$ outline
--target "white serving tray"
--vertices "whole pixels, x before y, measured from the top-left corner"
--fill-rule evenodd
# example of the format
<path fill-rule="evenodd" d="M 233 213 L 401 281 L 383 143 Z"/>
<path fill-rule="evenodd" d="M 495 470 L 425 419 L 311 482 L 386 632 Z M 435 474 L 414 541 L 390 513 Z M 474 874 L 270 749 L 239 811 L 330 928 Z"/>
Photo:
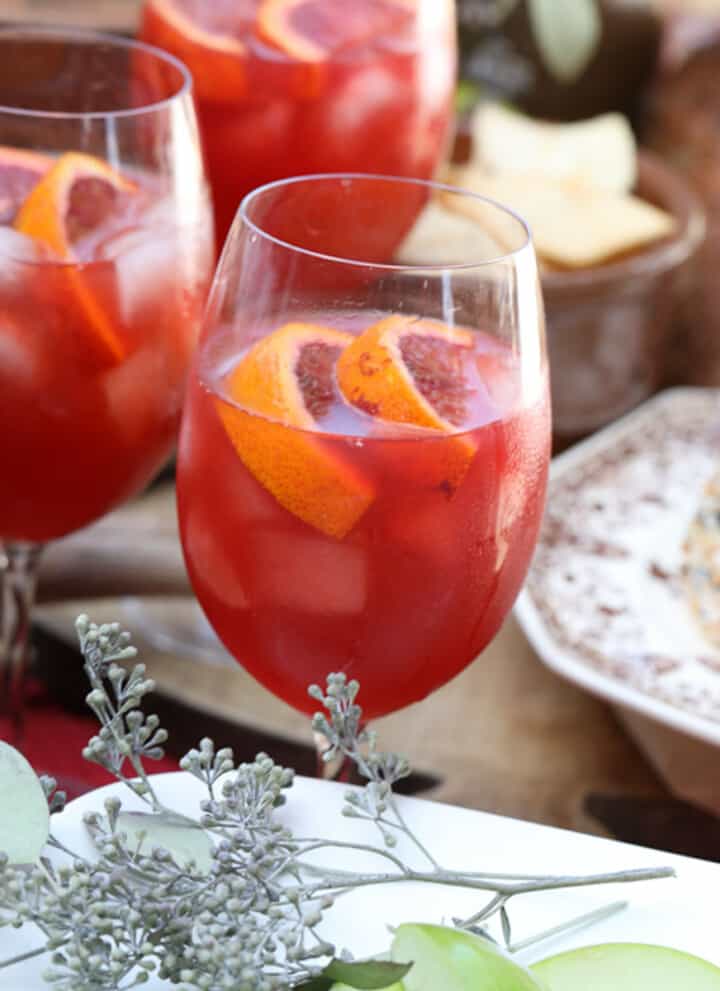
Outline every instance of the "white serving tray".
<path fill-rule="evenodd" d="M 675 867 L 677 878 L 520 896 L 510 907 L 514 938 L 518 940 L 622 897 L 630 899 L 627 910 L 589 929 L 549 941 L 520 958 L 527 962 L 572 946 L 608 941 L 625 940 L 658 943 L 693 952 L 720 965 L 720 944 L 717 939 L 718 893 L 720 889 L 720 866 L 602 839 L 418 799 L 400 799 L 404 817 L 445 866 L 465 869 L 528 873 L 590 873 L 664 865 Z M 484 896 L 436 886 L 404 883 L 376 889 L 367 889 L 340 900 L 324 931 L 340 945 L 348 945 L 357 956 L 384 951 L 389 945 L 388 925 L 409 921 L 441 921 L 474 911 Z M 325 835 L 338 839 L 376 842 L 371 825 L 340 816 L 344 786 L 298 777 L 282 813 L 285 822 L 305 835 Z M 102 810 L 102 801 L 110 791 L 120 794 L 127 808 L 142 807 L 139 801 L 115 785 L 75 800 L 55 822 L 56 835 L 79 854 L 92 855 L 81 821 L 84 811 Z M 181 772 L 153 778 L 161 800 L 179 811 L 193 812 L 204 793 L 201 784 Z M 48 961 L 35 960 L 0 973 L 0 991 L 48 991 L 40 976 Z M 37 936 L 31 932 L 0 930 L 0 959 L 37 946 Z M 336 866 L 369 868 L 371 864 L 365 858 L 361 861 L 335 860 Z M 145 985 L 149 991 L 169 986 L 156 980 Z"/>

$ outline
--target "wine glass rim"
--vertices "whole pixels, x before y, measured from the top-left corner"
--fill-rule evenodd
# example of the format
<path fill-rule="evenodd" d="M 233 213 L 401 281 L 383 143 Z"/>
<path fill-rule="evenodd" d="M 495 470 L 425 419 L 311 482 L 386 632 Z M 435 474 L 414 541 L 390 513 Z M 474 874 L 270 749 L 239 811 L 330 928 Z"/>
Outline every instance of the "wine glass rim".
<path fill-rule="evenodd" d="M 192 76 L 186 65 L 172 54 L 156 46 L 134 38 L 128 38 L 108 32 L 65 26 L 41 26 L 20 23 L 11 25 L 0 26 L 0 40 L 13 36 L 35 39 L 49 38 L 64 39 L 70 42 L 75 39 L 100 42 L 120 48 L 142 51 L 175 68 L 180 74 L 180 85 L 171 95 L 139 106 L 106 110 L 74 111 L 40 110 L 9 105 L 0 102 L 0 113 L 38 119 L 71 120 L 122 118 L 132 118 L 167 108 L 180 98 L 192 92 L 193 82 Z"/>
<path fill-rule="evenodd" d="M 239 208 L 239 215 L 245 225 L 257 235 L 276 245 L 319 260 L 363 268 L 395 272 L 450 272 L 475 270 L 509 261 L 519 257 L 532 248 L 532 238 L 529 226 L 522 216 L 505 204 L 486 196 L 455 186 L 432 180 L 372 173 L 348 172 L 332 173 L 316 173 L 277 180 L 258 186 L 244 197 Z M 248 212 L 254 201 L 265 192 L 291 185 L 319 180 L 370 180 L 420 186 L 432 192 L 448 192 L 484 203 L 515 221 L 522 232 L 521 241 L 516 247 L 487 258 L 470 262 L 437 263 L 373 262 L 322 253 L 284 240 L 271 234 L 250 218 Z"/>

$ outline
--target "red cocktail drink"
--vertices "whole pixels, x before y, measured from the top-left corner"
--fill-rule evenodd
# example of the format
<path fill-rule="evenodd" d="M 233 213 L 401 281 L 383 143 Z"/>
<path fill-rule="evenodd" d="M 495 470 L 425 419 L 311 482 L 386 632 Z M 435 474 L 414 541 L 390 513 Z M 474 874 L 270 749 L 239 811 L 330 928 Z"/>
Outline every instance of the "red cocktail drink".
<path fill-rule="evenodd" d="M 217 232 L 222 244 L 241 198 L 259 184 L 291 175 L 325 172 L 356 171 L 431 178 L 447 144 L 455 77 L 455 25 L 453 0 L 357 0 L 344 4 L 335 0 L 217 0 L 205 4 L 184 0 L 145 0 L 142 37 L 174 53 L 188 65 L 194 76 L 195 94 L 215 203 Z"/>
<path fill-rule="evenodd" d="M 339 671 L 361 682 L 364 714 L 370 719 L 420 700 L 471 663 L 498 631 L 520 588 L 534 548 L 544 502 L 551 436 L 542 308 L 534 253 L 525 224 L 508 210 L 483 198 L 420 180 L 366 175 L 321 175 L 284 180 L 261 187 L 245 198 L 224 250 L 209 301 L 183 416 L 178 457 L 178 501 L 182 544 L 193 586 L 212 626 L 239 663 L 276 695 L 302 712 L 315 710 L 306 688 Z M 467 263 L 441 264 L 436 259 L 402 263 L 415 221 L 439 197 L 450 210 L 472 210 L 479 236 Z"/>
<path fill-rule="evenodd" d="M 129 497 L 138 494 L 164 464 L 173 447 L 189 364 L 211 275 L 214 243 L 211 211 L 187 69 L 171 55 L 144 44 L 94 32 L 9 27 L 0 30 L 0 350 L 0 460 L 4 478 L 0 491 L 0 734 L 9 715 L 15 736 L 22 730 L 23 676 L 38 564 L 44 544 L 88 524 Z"/>
<path fill-rule="evenodd" d="M 0 149 L 0 200 L 6 205 L 0 235 L 0 461 L 7 481 L 0 489 L 0 534 L 7 540 L 43 542 L 78 529 L 142 489 L 169 456 L 177 431 L 185 379 L 207 289 L 212 248 L 209 218 L 203 215 L 179 232 L 169 192 L 148 176 L 110 169 L 94 157 L 70 153 L 54 158 Z M 15 188 L 23 158 L 40 169 L 36 176 L 25 174 L 26 194 L 18 198 Z"/>
<path fill-rule="evenodd" d="M 453 352 L 444 325 L 425 322 L 433 337 L 415 336 L 412 319 L 403 318 L 403 349 L 413 382 L 455 421 L 453 433 L 381 420 L 352 403 L 353 385 L 343 390 L 335 385 L 343 340 L 325 339 L 323 329 L 344 324 L 315 314 L 308 342 L 273 349 L 280 391 L 282 376 L 292 374 L 316 425 L 311 430 L 249 412 L 252 389 L 259 407 L 262 372 L 270 369 L 271 357 L 256 359 L 256 381 L 249 380 L 253 352 L 227 357 L 219 366 L 202 359 L 191 384 L 179 462 L 180 518 L 186 559 L 196 593 L 217 633 L 243 666 L 275 694 L 298 709 L 312 712 L 317 705 L 307 694 L 308 683 L 323 683 L 328 671 L 341 670 L 361 680 L 366 714 L 371 719 L 423 698 L 467 665 L 492 639 L 519 592 L 535 543 L 545 495 L 549 418 L 545 381 L 539 378 L 535 394 L 522 396 L 519 362 L 483 333 L 468 334 L 468 346 Z M 365 349 L 353 374 L 362 386 L 368 360 Z M 242 367 L 247 367 L 240 389 L 241 406 L 232 394 Z M 460 360 L 454 382 L 447 381 L 448 361 Z"/>

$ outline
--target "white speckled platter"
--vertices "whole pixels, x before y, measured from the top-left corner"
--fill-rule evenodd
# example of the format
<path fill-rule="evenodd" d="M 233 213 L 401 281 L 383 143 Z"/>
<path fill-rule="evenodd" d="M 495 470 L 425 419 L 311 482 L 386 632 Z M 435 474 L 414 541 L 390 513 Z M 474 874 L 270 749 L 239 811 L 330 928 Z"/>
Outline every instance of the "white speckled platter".
<path fill-rule="evenodd" d="M 706 481 L 720 466 L 720 390 L 682 388 L 665 391 L 622 419 L 553 461 L 547 511 L 534 563 L 515 611 L 521 626 L 544 662 L 558 673 L 614 703 L 710 743 L 720 746 L 720 652 L 705 639 L 691 612 L 682 587 L 683 543 Z"/>

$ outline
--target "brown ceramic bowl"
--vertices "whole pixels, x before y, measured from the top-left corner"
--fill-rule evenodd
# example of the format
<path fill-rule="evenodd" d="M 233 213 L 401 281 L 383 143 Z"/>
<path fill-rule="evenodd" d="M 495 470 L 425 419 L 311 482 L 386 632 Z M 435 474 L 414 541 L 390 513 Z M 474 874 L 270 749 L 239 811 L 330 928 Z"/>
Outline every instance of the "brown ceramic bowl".
<path fill-rule="evenodd" d="M 581 270 L 544 272 L 542 279 L 546 310 L 548 349 L 550 362 L 554 433 L 558 447 L 588 434 L 631 409 L 659 388 L 667 370 L 667 356 L 673 319 L 689 283 L 690 265 L 704 237 L 705 225 L 702 206 L 683 178 L 650 152 L 639 153 L 637 195 L 673 214 L 677 223 L 675 234 L 638 252 L 608 264 Z"/>

